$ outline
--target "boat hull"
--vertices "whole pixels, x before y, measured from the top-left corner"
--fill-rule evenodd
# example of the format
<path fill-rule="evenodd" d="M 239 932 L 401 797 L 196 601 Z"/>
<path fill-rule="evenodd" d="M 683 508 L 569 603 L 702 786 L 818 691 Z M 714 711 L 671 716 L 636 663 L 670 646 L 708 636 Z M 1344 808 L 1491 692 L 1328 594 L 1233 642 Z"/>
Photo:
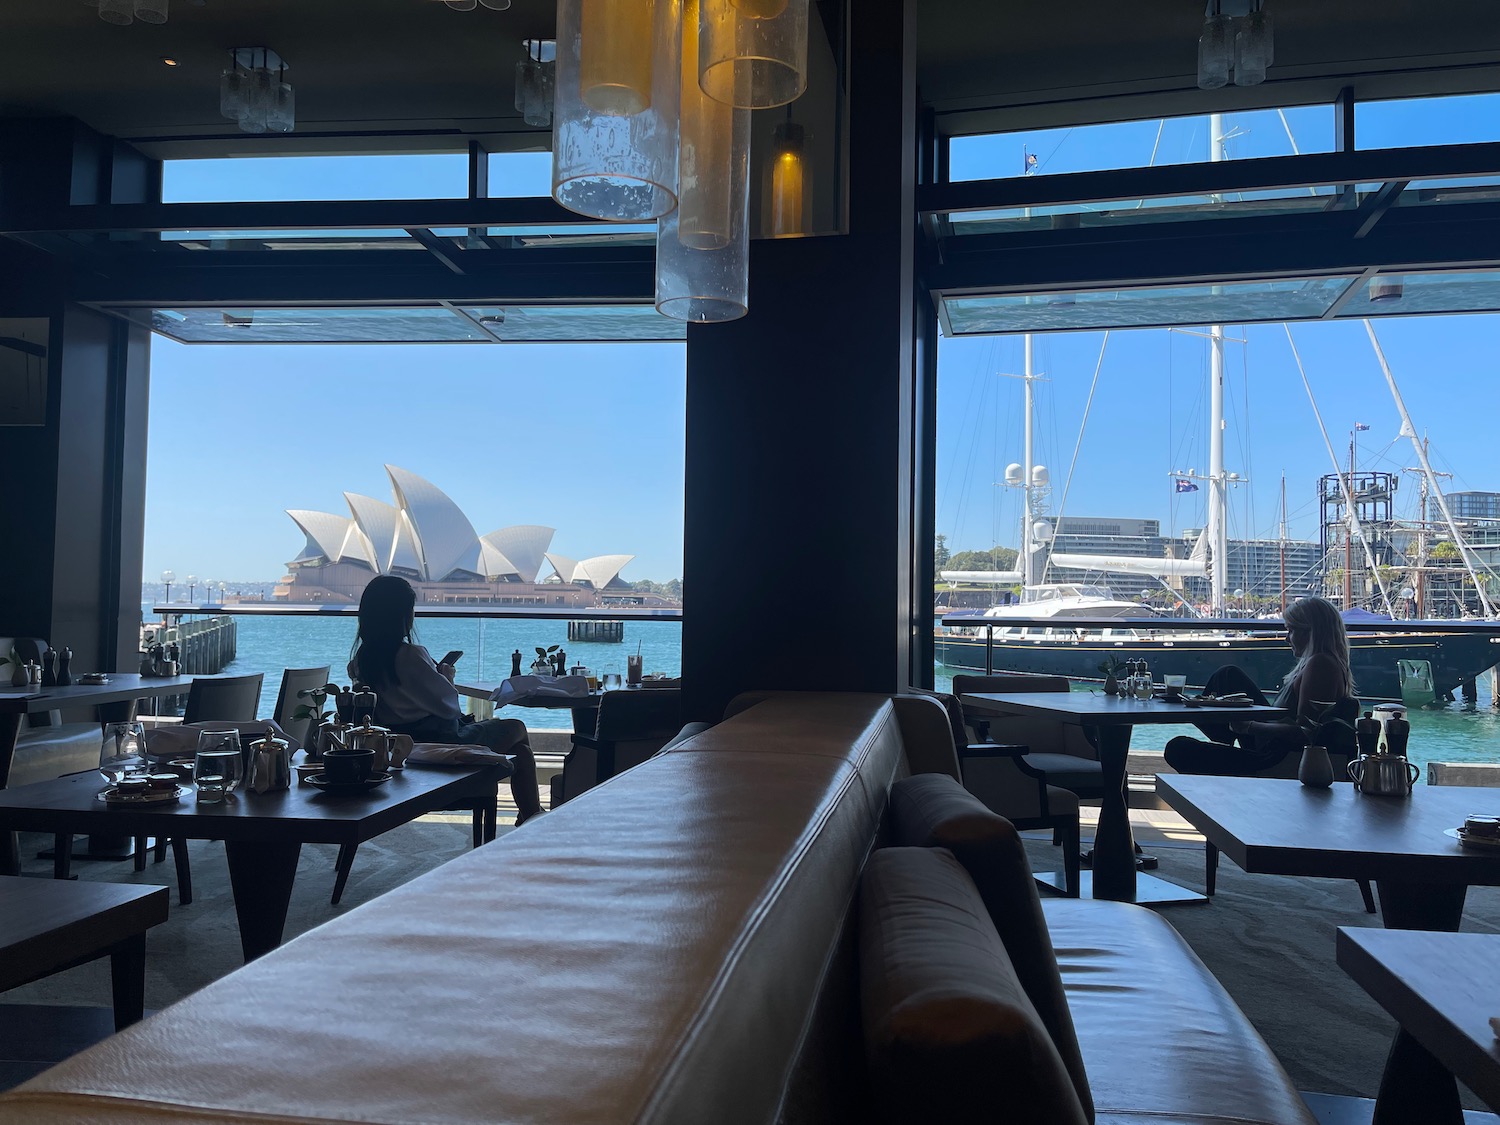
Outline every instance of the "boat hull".
<path fill-rule="evenodd" d="M 1284 638 L 1279 635 L 1222 637 L 1167 636 L 1107 637 L 1086 634 L 1080 638 L 995 636 L 991 666 L 995 672 L 1061 675 L 1072 681 L 1102 682 L 1099 665 L 1111 657 L 1121 660 L 1147 660 L 1155 680 L 1165 675 L 1184 675 L 1189 688 L 1200 689 L 1214 671 L 1227 664 L 1239 665 L 1269 696 L 1274 696 L 1294 661 Z M 1488 633 L 1459 632 L 1410 634 L 1351 634 L 1351 667 L 1360 697 L 1368 701 L 1404 701 L 1411 704 L 1450 701 L 1460 686 L 1500 661 L 1500 639 Z M 949 669 L 982 672 L 986 669 L 986 643 L 982 628 L 975 637 L 940 633 L 936 639 L 936 660 Z"/>

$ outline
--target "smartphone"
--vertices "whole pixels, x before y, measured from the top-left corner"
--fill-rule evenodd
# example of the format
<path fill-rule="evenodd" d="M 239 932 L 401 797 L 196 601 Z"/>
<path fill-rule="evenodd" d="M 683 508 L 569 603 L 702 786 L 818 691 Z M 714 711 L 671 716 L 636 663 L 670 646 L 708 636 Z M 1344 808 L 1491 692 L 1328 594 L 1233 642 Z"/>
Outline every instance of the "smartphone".
<path fill-rule="evenodd" d="M 464 654 L 463 650 L 452 650 L 443 657 L 439 663 L 455 666 Z"/>

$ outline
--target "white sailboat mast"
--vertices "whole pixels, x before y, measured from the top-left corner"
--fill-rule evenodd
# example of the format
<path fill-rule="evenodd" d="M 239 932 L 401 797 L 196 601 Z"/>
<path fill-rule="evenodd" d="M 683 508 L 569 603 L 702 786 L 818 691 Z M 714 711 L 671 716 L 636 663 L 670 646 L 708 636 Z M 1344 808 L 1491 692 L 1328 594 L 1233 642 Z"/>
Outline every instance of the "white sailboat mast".
<path fill-rule="evenodd" d="M 1474 584 L 1483 613 L 1487 617 L 1495 617 L 1495 610 L 1476 571 L 1473 558 L 1453 517 L 1429 460 L 1425 444 L 1418 436 L 1388 362 L 1370 321 L 1365 319 L 1364 324 L 1402 420 L 1402 432 L 1409 436 L 1416 451 L 1425 477 L 1429 484 L 1469 575 Z"/>
<path fill-rule="evenodd" d="M 1227 573 L 1226 481 L 1224 463 L 1224 344 L 1223 325 L 1209 326 L 1211 357 L 1209 488 L 1206 532 L 1211 550 L 1211 605 L 1214 616 L 1224 615 Z M 1210 114 L 1210 163 L 1223 160 L 1222 141 L 1222 115 Z"/>
<path fill-rule="evenodd" d="M 1033 534 L 1034 516 L 1034 380 L 1034 345 L 1032 333 L 1024 335 L 1024 367 L 1023 372 L 1024 404 L 1023 475 L 1022 483 L 1023 507 L 1021 538 L 1021 569 L 1023 576 L 1023 600 L 1028 589 L 1036 584 L 1035 555 Z"/>

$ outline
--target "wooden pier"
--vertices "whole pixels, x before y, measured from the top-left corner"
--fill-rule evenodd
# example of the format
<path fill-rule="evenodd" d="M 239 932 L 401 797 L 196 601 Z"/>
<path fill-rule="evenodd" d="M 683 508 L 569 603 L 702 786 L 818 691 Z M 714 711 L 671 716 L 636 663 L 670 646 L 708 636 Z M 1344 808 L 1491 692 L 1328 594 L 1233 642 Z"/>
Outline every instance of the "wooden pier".
<path fill-rule="evenodd" d="M 620 620 L 570 620 L 567 626 L 567 638 L 570 643 L 584 642 L 607 643 L 621 643 L 624 638 L 624 622 Z"/>
<path fill-rule="evenodd" d="M 146 625 L 142 631 L 142 652 L 147 652 L 154 643 L 168 646 L 175 643 L 179 648 L 180 674 L 207 675 L 219 672 L 235 659 L 237 647 L 237 624 L 233 616 L 217 616 L 184 620 L 169 614 L 166 622 Z"/>

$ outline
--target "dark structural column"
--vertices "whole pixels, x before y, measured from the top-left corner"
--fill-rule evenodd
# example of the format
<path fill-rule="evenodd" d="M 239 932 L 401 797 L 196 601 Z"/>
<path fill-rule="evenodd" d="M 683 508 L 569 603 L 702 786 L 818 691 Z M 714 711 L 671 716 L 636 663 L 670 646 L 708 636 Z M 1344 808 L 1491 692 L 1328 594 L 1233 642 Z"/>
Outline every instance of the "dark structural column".
<path fill-rule="evenodd" d="M 891 692 L 906 682 L 913 634 L 911 603 L 915 375 L 913 269 L 916 136 L 913 5 L 902 0 L 861 0 L 852 7 L 848 57 L 848 234 L 752 243 L 749 315 L 735 322 L 689 328 L 687 354 L 683 671 L 688 717 L 715 720 L 733 694 L 756 687 Z"/>
<path fill-rule="evenodd" d="M 6 548 L 0 552 L 0 634 L 40 636 L 73 649 L 75 670 L 133 670 L 139 645 L 141 558 L 143 534 L 149 333 L 70 301 L 72 280 L 57 258 L 7 240 L 0 240 L 0 326 L 0 338 L 19 333 L 45 340 L 45 356 L 34 358 L 45 370 L 45 412 L 38 425 L 7 425 L 0 419 L 0 523 Z M 159 168 L 131 149 L 65 118 L 0 122 L 0 205 L 12 210 L 34 204 L 156 201 L 159 197 Z"/>

